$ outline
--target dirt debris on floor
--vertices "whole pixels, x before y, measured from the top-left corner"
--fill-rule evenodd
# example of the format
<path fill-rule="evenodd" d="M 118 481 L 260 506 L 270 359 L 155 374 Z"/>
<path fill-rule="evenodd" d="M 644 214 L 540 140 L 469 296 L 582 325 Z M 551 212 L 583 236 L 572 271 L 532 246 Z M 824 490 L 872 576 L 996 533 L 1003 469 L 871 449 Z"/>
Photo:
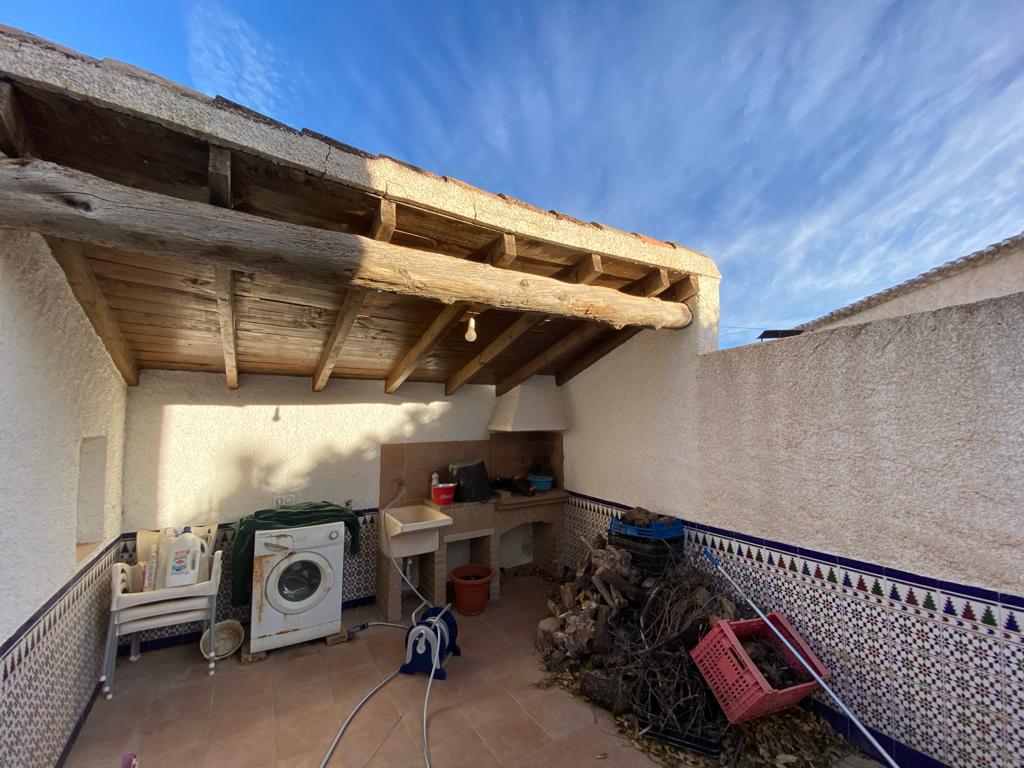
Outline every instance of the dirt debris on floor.
<path fill-rule="evenodd" d="M 854 751 L 820 716 L 800 707 L 730 727 L 689 653 L 717 621 L 750 618 L 754 614 L 709 573 L 696 567 L 689 559 L 672 554 L 663 575 L 648 578 L 631 563 L 629 552 L 609 544 L 602 535 L 585 542 L 587 552 L 574 572 L 567 573 L 547 601 L 550 615 L 537 624 L 537 648 L 549 670 L 548 684 L 558 685 L 611 712 L 623 734 L 640 749 L 667 766 L 696 766 L 830 768 Z M 791 669 L 775 646 L 760 639 L 748 639 L 744 647 L 757 667 L 774 688 L 786 687 L 807 679 L 803 672 Z M 644 526 L 659 518 L 645 510 L 628 512 L 629 524 Z"/>

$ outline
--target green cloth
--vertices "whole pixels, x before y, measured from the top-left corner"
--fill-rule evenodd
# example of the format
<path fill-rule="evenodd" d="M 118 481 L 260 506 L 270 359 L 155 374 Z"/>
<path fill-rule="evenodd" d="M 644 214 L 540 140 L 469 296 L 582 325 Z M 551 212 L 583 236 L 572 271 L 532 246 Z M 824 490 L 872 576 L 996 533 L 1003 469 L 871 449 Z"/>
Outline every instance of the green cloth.
<path fill-rule="evenodd" d="M 351 550 L 354 554 L 359 551 L 360 532 L 359 515 L 350 508 L 324 501 L 302 503 L 261 510 L 241 519 L 235 525 L 236 532 L 230 558 L 232 582 L 232 604 L 237 607 L 248 606 L 251 602 L 255 531 L 282 529 L 317 525 L 343 521 L 351 537 Z"/>

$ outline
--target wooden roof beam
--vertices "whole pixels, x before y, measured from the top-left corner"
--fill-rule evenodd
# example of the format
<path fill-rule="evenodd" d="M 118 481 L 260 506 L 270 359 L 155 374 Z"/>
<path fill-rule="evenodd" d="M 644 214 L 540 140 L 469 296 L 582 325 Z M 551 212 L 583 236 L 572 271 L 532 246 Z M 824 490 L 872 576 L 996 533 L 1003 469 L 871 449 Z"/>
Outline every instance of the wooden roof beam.
<path fill-rule="evenodd" d="M 515 238 L 512 234 L 507 233 L 503 233 L 494 242 L 489 249 L 486 261 L 495 267 L 502 268 L 507 268 L 517 259 L 517 250 Z"/>
<path fill-rule="evenodd" d="M 0 81 L 0 157 L 37 157 L 37 153 L 17 103 L 16 96 L 13 86 L 9 83 Z"/>
<path fill-rule="evenodd" d="M 214 277 L 214 283 L 226 382 L 228 389 L 238 389 L 238 380 L 236 315 L 234 301 L 234 272 L 226 267 L 216 267 Z"/>
<path fill-rule="evenodd" d="M 210 203 L 225 208 L 233 208 L 231 158 L 231 150 L 210 144 L 209 151 L 208 174 L 209 198 Z"/>
<path fill-rule="evenodd" d="M 339 358 L 343 346 L 356 320 L 366 295 L 365 291 L 351 287 L 344 296 L 333 327 L 325 343 L 313 377 L 313 391 L 322 391 L 331 376 Z M 389 242 L 394 233 L 396 225 L 396 207 L 393 201 L 381 198 L 378 203 L 371 226 L 370 236 L 374 239 L 383 242 Z"/>
<path fill-rule="evenodd" d="M 324 346 L 313 377 L 313 391 L 321 391 L 325 388 L 339 357 L 343 345 L 357 317 L 365 296 L 365 292 L 351 287 L 345 294 L 333 327 Z"/>
<path fill-rule="evenodd" d="M 630 325 L 671 328 L 685 327 L 692 318 L 684 305 L 631 296 L 607 287 L 568 284 L 553 278 L 527 274 L 342 233 L 282 222 L 128 187 L 51 163 L 33 160 L 0 160 L 0 225 L 124 250 L 175 253 L 244 271 L 263 270 L 287 276 L 326 275 L 344 284 L 429 299 L 448 304 L 459 302 L 483 304 L 490 307 L 586 319 L 619 327 Z"/>
<path fill-rule="evenodd" d="M 594 344 L 556 373 L 556 385 L 561 386 L 637 335 L 642 329 L 633 327 L 608 332 Z M 664 300 L 684 302 L 697 295 L 698 285 L 696 277 L 692 275 L 687 275 L 677 282 L 661 295 Z"/>
<path fill-rule="evenodd" d="M 458 302 L 443 308 L 420 338 L 402 357 L 387 376 L 385 383 L 385 393 L 393 394 L 415 369 L 419 363 L 448 333 L 461 319 L 468 305 L 464 303 Z"/>
<path fill-rule="evenodd" d="M 593 323 L 580 326 L 501 381 L 496 388 L 496 394 L 500 396 L 522 383 L 531 376 L 595 339 L 606 330 L 605 326 Z M 671 285 L 668 273 L 663 269 L 656 269 L 623 288 L 624 293 L 643 296 L 654 296 L 665 292 Z"/>
<path fill-rule="evenodd" d="M 451 395 L 471 380 L 487 365 L 519 338 L 548 320 L 550 315 L 523 314 L 483 350 L 446 381 L 445 387 L 446 395 Z M 602 258 L 595 254 L 587 254 L 578 263 L 561 270 L 553 276 L 557 279 L 563 279 L 582 284 L 591 284 L 599 278 L 603 270 Z"/>
<path fill-rule="evenodd" d="M 48 236 L 47 241 L 54 258 L 65 274 L 73 294 L 78 301 L 126 384 L 133 386 L 138 384 L 138 369 L 133 354 L 86 258 L 80 244 Z"/>
<path fill-rule="evenodd" d="M 397 219 L 396 212 L 396 206 L 394 202 L 390 200 L 381 198 L 375 211 L 370 234 L 371 239 L 389 243 L 395 231 Z"/>

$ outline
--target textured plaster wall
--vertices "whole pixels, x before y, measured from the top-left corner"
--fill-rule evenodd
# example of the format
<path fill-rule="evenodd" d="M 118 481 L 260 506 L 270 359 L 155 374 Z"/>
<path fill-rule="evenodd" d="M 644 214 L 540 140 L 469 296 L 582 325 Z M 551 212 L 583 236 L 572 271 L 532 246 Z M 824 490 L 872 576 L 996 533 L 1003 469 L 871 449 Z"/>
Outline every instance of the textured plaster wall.
<path fill-rule="evenodd" d="M 699 278 L 699 295 L 689 303 L 695 317 L 690 327 L 677 331 L 644 331 L 562 387 L 570 424 L 564 438 L 566 488 L 590 495 L 678 514 L 689 510 L 696 493 L 697 456 L 696 435 L 700 404 L 697 397 L 696 374 L 699 353 L 717 349 L 718 319 L 718 279 Z"/>
<path fill-rule="evenodd" d="M 1012 252 L 923 286 L 885 302 L 821 326 L 814 330 L 840 327 L 968 303 L 1024 292 L 1024 247 L 1018 247 Z"/>
<path fill-rule="evenodd" d="M 686 515 L 706 523 L 931 576 L 1024 594 L 1024 552 L 1020 518 L 1024 507 L 1024 294 L 717 352 L 700 358 L 697 390 L 703 407 L 699 433 L 699 505 Z"/>
<path fill-rule="evenodd" d="M 312 393 L 309 377 L 243 376 L 238 390 L 227 390 L 222 375 L 181 372 L 143 371 L 139 387 L 130 389 L 127 410 L 127 439 L 125 469 L 125 527 L 130 530 L 209 521 L 233 521 L 256 510 L 272 506 L 275 496 L 295 495 L 296 501 L 323 500 L 342 502 L 350 499 L 357 508 L 378 507 L 381 443 L 488 439 L 487 426 L 494 403 L 493 386 L 467 386 L 451 399 L 444 396 L 442 384 L 407 383 L 394 395 L 386 395 L 380 381 L 332 380 L 323 392 Z"/>
<path fill-rule="evenodd" d="M 565 484 L 572 490 L 767 538 L 939 578 L 1024 594 L 1024 548 L 1020 537 L 1024 505 L 1024 293 L 712 353 L 717 305 L 706 290 L 691 329 L 680 332 L 645 332 L 564 386 L 571 424 L 565 436 Z"/>
<path fill-rule="evenodd" d="M 64 276 L 40 236 L 0 231 L 0 403 L 3 417 L 0 423 L 0 526 L 4 539 L 0 568 L 3 598 L 0 602 L 0 639 L 7 637 L 73 575 L 77 568 L 75 557 L 79 450 L 81 438 L 107 436 L 108 444 L 104 517 L 99 526 L 105 540 L 119 533 L 121 520 L 121 469 L 126 388 L 68 286 Z"/>

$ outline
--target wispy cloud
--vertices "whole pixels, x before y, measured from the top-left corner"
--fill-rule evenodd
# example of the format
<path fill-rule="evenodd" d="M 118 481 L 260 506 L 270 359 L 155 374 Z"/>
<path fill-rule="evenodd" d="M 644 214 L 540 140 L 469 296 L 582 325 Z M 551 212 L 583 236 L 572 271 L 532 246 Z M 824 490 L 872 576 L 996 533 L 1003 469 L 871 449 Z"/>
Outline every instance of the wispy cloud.
<path fill-rule="evenodd" d="M 211 95 L 219 95 L 287 123 L 289 115 L 297 115 L 300 110 L 299 100 L 305 79 L 301 68 L 295 65 L 274 45 L 266 39 L 247 21 L 226 7 L 217 3 L 196 3 L 187 14 L 186 25 L 188 40 L 188 71 L 196 88 Z"/>

